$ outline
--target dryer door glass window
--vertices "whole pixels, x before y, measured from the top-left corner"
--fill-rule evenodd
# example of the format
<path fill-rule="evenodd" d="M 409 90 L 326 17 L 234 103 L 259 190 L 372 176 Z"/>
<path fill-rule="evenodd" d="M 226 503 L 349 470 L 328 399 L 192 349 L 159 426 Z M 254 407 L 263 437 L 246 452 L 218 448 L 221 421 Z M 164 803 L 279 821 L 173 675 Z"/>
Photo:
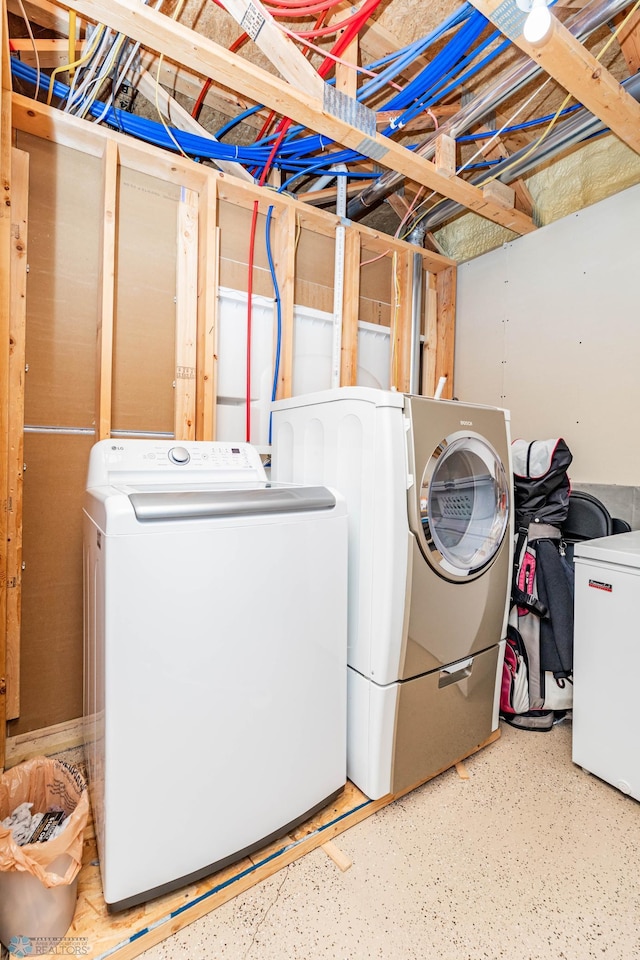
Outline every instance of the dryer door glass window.
<path fill-rule="evenodd" d="M 491 446 L 480 437 L 458 436 L 449 440 L 443 440 L 430 457 L 423 474 L 420 495 L 421 530 L 427 557 L 443 576 L 456 579 L 470 577 L 481 572 L 495 557 L 506 531 L 509 505 L 509 487 L 506 473 L 500 459 Z"/>

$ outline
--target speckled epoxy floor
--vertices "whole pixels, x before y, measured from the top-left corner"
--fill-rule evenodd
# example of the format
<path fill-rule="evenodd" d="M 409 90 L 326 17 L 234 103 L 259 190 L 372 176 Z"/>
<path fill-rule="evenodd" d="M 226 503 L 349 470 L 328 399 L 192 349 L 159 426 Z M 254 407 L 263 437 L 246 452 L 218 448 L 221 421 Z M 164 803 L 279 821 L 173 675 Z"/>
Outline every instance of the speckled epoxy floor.
<path fill-rule="evenodd" d="M 469 780 L 451 770 L 337 837 L 335 842 L 354 862 L 343 874 L 320 848 L 142 955 L 147 960 L 355 960 L 378 957 L 387 960 L 549 960 L 640 960 L 640 804 L 574 766 L 571 761 L 571 724 L 565 721 L 546 733 L 521 732 L 503 724 L 501 739 L 465 762 Z"/>

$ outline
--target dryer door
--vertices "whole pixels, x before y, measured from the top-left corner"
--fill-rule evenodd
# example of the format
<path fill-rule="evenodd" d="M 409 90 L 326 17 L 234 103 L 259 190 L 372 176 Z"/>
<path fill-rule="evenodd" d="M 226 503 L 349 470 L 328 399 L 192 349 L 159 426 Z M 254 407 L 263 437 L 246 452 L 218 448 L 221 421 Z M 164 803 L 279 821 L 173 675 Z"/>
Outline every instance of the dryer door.
<path fill-rule="evenodd" d="M 509 503 L 509 482 L 501 459 L 486 439 L 478 435 L 456 432 L 439 443 L 428 459 L 422 471 L 419 492 L 419 521 L 416 533 L 422 553 L 438 574 L 448 580 L 459 582 L 480 576 L 495 559 L 507 530 Z"/>

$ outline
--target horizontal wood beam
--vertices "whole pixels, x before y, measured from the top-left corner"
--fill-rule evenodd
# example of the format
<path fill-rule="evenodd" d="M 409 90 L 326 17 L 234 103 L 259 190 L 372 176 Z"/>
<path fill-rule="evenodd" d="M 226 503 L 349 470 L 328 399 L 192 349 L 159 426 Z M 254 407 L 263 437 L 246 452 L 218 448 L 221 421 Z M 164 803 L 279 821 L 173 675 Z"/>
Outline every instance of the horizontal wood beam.
<path fill-rule="evenodd" d="M 324 236 L 334 238 L 337 219 L 335 215 L 286 195 L 267 191 L 256 184 L 245 183 L 179 156 L 113 130 L 103 125 L 92 124 L 45 104 L 14 93 L 12 97 L 12 120 L 14 128 L 44 139 L 61 144 L 99 158 L 103 157 L 106 141 L 117 142 L 120 164 L 199 192 L 208 189 L 208 178 L 217 178 L 217 200 L 224 200 L 250 210 L 255 201 L 274 206 L 276 217 L 282 211 L 294 208 L 299 226 Z M 357 230 L 367 248 L 379 252 L 393 250 L 418 252 L 423 256 L 424 269 L 436 273 L 456 265 L 454 260 L 389 236 L 362 224 L 353 224 L 351 228 Z"/>
<path fill-rule="evenodd" d="M 541 46 L 534 46 L 527 42 L 523 35 L 510 20 L 507 27 L 504 21 L 504 0 L 471 0 L 472 5 L 486 16 L 499 29 L 506 30 L 508 36 L 519 48 L 539 64 L 554 79 L 560 84 L 635 152 L 640 153 L 640 105 L 620 84 L 617 80 L 564 26 L 551 12 L 552 29 L 550 35 Z M 514 0 L 513 7 L 518 11 Z"/>
<path fill-rule="evenodd" d="M 482 216 L 520 234 L 531 232 L 536 229 L 530 218 L 515 210 L 508 210 L 483 196 L 482 191 L 458 177 L 445 177 L 437 172 L 433 163 L 375 132 L 375 114 L 373 130 L 368 128 L 366 115 L 358 128 L 334 113 L 317 98 L 295 89 L 291 85 L 162 14 L 134 0 L 73 0 L 62 4 L 93 21 L 103 23 L 154 50 L 172 57 L 191 69 L 237 90 L 242 94 L 311 129 L 459 203 Z"/>

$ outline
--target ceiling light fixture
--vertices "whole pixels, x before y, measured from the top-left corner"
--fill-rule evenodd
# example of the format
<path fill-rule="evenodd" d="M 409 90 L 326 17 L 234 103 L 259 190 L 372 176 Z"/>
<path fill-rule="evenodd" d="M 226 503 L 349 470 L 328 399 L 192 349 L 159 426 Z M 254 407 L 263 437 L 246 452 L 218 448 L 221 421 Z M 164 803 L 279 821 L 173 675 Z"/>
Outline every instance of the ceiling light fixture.
<path fill-rule="evenodd" d="M 533 46 L 540 46 L 548 40 L 553 26 L 553 18 L 549 10 L 547 0 L 516 0 L 518 8 L 528 13 L 523 29 L 524 39 Z"/>

